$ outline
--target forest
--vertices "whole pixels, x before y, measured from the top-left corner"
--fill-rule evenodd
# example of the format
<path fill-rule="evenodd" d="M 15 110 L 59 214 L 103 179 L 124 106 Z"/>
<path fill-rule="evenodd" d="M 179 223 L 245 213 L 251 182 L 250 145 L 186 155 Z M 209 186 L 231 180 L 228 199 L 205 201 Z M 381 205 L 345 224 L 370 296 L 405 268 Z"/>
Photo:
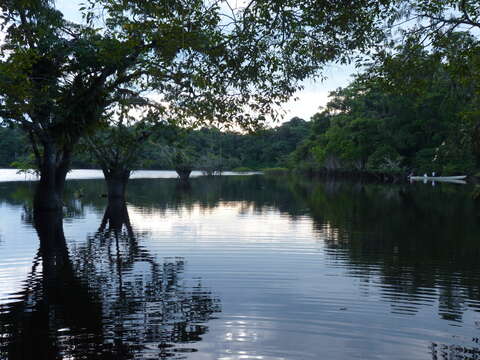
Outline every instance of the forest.
<path fill-rule="evenodd" d="M 353 171 L 395 173 L 417 173 L 434 172 L 447 175 L 460 173 L 475 174 L 479 164 L 478 142 L 479 92 L 478 81 L 480 76 L 478 40 L 465 32 L 445 36 L 428 49 L 423 46 L 418 38 L 412 37 L 393 54 L 381 53 L 346 87 L 333 92 L 325 109 L 311 118 L 311 132 L 290 156 L 292 166 L 308 172 L 323 171 Z"/>
<path fill-rule="evenodd" d="M 258 170 L 274 167 L 284 167 L 287 162 L 288 157 L 296 148 L 310 133 L 310 122 L 297 118 L 293 118 L 277 127 L 265 129 L 249 134 L 230 131 L 223 131 L 213 128 L 204 128 L 189 131 L 171 128 L 153 129 L 151 137 L 141 145 L 140 157 L 135 161 L 139 169 L 173 169 L 176 165 L 176 156 L 180 153 L 187 158 L 194 168 L 200 170 L 212 167 L 216 170 Z M 0 127 L 0 167 L 34 167 L 33 156 L 23 133 L 15 128 Z M 76 153 L 72 161 L 73 168 L 95 168 L 99 166 L 95 158 L 86 147 L 81 147 L 80 151 Z"/>
<path fill-rule="evenodd" d="M 39 208 L 60 208 L 66 175 L 74 167 L 102 168 L 112 197 L 123 197 L 131 171 L 137 169 L 175 169 L 183 179 L 197 168 L 211 175 L 227 170 L 256 170 L 275 167 L 305 173 L 379 174 L 400 176 L 434 172 L 441 175 L 477 173 L 480 156 L 479 83 L 480 46 L 478 35 L 480 12 L 477 2 L 387 0 L 379 2 L 272 2 L 257 0 L 246 6 L 226 7 L 222 1 L 147 5 L 141 1 L 122 2 L 108 0 L 88 1 L 78 9 L 83 19 L 79 24 L 66 19 L 53 2 L 45 0 L 27 0 L 23 2 L 9 1 L 1 6 L 0 21 L 4 37 L 0 52 L 0 165 L 35 170 L 40 174 L 38 197 Z M 292 119 L 282 124 L 283 105 L 303 88 L 306 79 L 324 80 L 326 67 L 334 63 L 355 65 L 356 71 L 350 84 L 331 93 L 328 103 L 310 119 Z"/>
<path fill-rule="evenodd" d="M 477 135 L 480 112 L 478 90 L 480 53 L 477 39 L 466 33 L 454 33 L 442 38 L 427 50 L 414 36 L 392 54 L 382 53 L 355 75 L 350 84 L 331 93 L 328 104 L 308 121 L 297 118 L 252 132 L 226 131 L 204 127 L 193 130 L 171 125 L 158 127 L 151 124 L 148 138 L 139 146 L 137 142 L 133 144 L 139 153 L 133 167 L 146 169 L 173 169 L 179 162 L 191 164 L 192 168 L 213 171 L 235 170 L 261 170 L 265 168 L 286 168 L 303 173 L 373 173 L 401 175 L 430 172 L 447 175 L 458 174 L 476 175 L 479 165 Z M 0 167 L 33 166 L 33 155 L 24 134 L 17 128 L 0 127 Z M 100 166 L 88 147 L 81 144 L 71 163 L 74 168 L 94 168 Z M 120 143 L 129 137 L 122 133 Z"/>

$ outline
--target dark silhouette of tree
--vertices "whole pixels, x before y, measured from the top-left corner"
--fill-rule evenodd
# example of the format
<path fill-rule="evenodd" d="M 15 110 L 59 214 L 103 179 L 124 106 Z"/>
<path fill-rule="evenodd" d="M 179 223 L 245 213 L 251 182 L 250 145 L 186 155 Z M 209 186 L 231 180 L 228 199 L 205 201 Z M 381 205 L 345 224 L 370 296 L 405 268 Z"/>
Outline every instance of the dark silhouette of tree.
<path fill-rule="evenodd" d="M 33 262 L 32 269 L 22 291 L 17 294 L 17 301 L 1 306 L 0 317 L 0 331 L 2 335 L 0 342 L 0 357 L 14 360 L 19 359 L 60 359 L 71 354 L 69 349 L 74 348 L 78 351 L 83 352 L 88 356 L 94 354 L 101 343 L 102 336 L 101 313 L 101 307 L 97 297 L 89 291 L 87 284 L 83 283 L 77 275 L 72 265 L 64 236 L 61 216 L 55 212 L 47 212 L 40 214 L 36 214 L 34 225 L 38 235 L 40 243 L 39 250 Z M 94 339 L 88 347 L 84 347 L 82 337 Z"/>
<path fill-rule="evenodd" d="M 161 264 L 138 243 L 138 234 L 133 230 L 129 220 L 128 211 L 125 202 L 110 202 L 97 232 L 88 238 L 86 244 L 69 253 L 63 232 L 62 218 L 55 212 L 43 212 L 35 215 L 35 225 L 40 241 L 40 247 L 24 289 L 17 295 L 18 301 L 0 307 L 0 357 L 11 359 L 61 359 L 65 357 L 87 359 L 130 359 L 136 356 L 159 356 L 163 358 L 174 358 L 186 351 L 193 351 L 191 343 L 200 340 L 207 330 L 206 323 L 214 313 L 220 311 L 220 301 L 196 279 L 194 284 L 187 288 L 183 276 L 185 261 L 181 258 L 167 259 Z"/>
<path fill-rule="evenodd" d="M 76 145 L 82 137 L 95 131 L 108 114 L 124 103 L 132 107 L 144 106 L 169 119 L 208 124 L 214 122 L 252 129 L 265 122 L 267 114 L 275 115 L 277 107 L 302 87 L 301 81 L 318 74 L 324 65 L 333 60 L 348 62 L 356 49 L 366 49 L 380 38 L 379 21 L 390 8 L 390 1 L 374 2 L 368 0 L 331 2 L 327 1 L 274 2 L 255 0 L 244 6 L 228 9 L 219 1 L 155 2 L 135 1 L 88 0 L 82 5 L 83 24 L 66 21 L 51 0 L 7 1 L 0 2 L 0 25 L 6 36 L 1 48 L 0 77 L 0 115 L 3 122 L 18 125 L 28 136 L 40 175 L 39 189 L 36 195 L 36 206 L 43 209 L 61 209 L 65 179 Z M 161 101 L 155 104 L 148 96 L 156 92 Z"/>

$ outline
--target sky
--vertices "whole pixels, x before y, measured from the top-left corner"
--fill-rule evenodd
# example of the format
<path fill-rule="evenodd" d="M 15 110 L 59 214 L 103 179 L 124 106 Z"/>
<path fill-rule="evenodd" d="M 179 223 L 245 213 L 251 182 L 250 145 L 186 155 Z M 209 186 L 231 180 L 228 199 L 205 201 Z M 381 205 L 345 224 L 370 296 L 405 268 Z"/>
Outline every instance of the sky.
<path fill-rule="evenodd" d="M 347 85 L 351 79 L 351 74 L 355 73 L 354 67 L 345 65 L 329 64 L 325 69 L 324 74 L 327 78 L 323 82 L 319 81 L 308 80 L 303 83 L 304 89 L 296 93 L 294 97 L 299 99 L 295 101 L 292 99 L 284 104 L 283 108 L 286 112 L 284 120 L 288 120 L 294 116 L 307 120 L 312 116 L 319 111 L 320 107 L 325 106 L 328 100 L 328 96 L 329 92 Z M 58 8 L 64 15 L 68 19 L 77 22 L 81 22 L 81 15 L 78 9 L 82 0 L 57 0 L 56 4 Z"/>

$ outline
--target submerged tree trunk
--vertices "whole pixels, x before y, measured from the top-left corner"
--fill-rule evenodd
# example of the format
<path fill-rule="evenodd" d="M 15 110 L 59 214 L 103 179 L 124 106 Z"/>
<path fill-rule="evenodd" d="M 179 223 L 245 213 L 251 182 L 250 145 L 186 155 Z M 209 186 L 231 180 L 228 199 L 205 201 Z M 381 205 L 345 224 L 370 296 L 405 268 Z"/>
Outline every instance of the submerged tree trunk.
<path fill-rule="evenodd" d="M 472 138 L 473 150 L 476 161 L 476 165 L 479 166 L 480 164 L 480 119 L 475 126 L 473 130 Z"/>
<path fill-rule="evenodd" d="M 124 199 L 125 197 L 127 184 L 132 170 L 122 169 L 102 169 L 104 174 L 107 186 L 108 200 Z"/>
<path fill-rule="evenodd" d="M 71 149 L 65 147 L 58 150 L 54 143 L 50 142 L 43 144 L 43 154 L 36 152 L 37 160 L 39 165 L 40 177 L 36 190 L 34 200 L 34 206 L 37 211 L 61 210 L 63 203 L 62 199 L 65 185 L 66 176 L 70 168 L 71 154 Z"/>
<path fill-rule="evenodd" d="M 189 166 L 180 166 L 182 165 L 175 167 L 175 170 L 182 181 L 186 181 L 188 180 L 192 170 L 193 169 Z"/>

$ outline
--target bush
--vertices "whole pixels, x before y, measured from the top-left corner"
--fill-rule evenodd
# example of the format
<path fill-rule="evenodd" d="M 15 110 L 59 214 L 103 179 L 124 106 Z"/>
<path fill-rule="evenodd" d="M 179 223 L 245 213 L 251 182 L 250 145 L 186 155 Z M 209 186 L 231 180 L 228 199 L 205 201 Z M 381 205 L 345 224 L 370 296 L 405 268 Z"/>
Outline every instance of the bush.
<path fill-rule="evenodd" d="M 209 176 L 221 175 L 224 168 L 223 159 L 219 156 L 212 153 L 208 153 L 203 155 L 198 159 L 197 163 L 197 167 L 204 175 Z"/>

